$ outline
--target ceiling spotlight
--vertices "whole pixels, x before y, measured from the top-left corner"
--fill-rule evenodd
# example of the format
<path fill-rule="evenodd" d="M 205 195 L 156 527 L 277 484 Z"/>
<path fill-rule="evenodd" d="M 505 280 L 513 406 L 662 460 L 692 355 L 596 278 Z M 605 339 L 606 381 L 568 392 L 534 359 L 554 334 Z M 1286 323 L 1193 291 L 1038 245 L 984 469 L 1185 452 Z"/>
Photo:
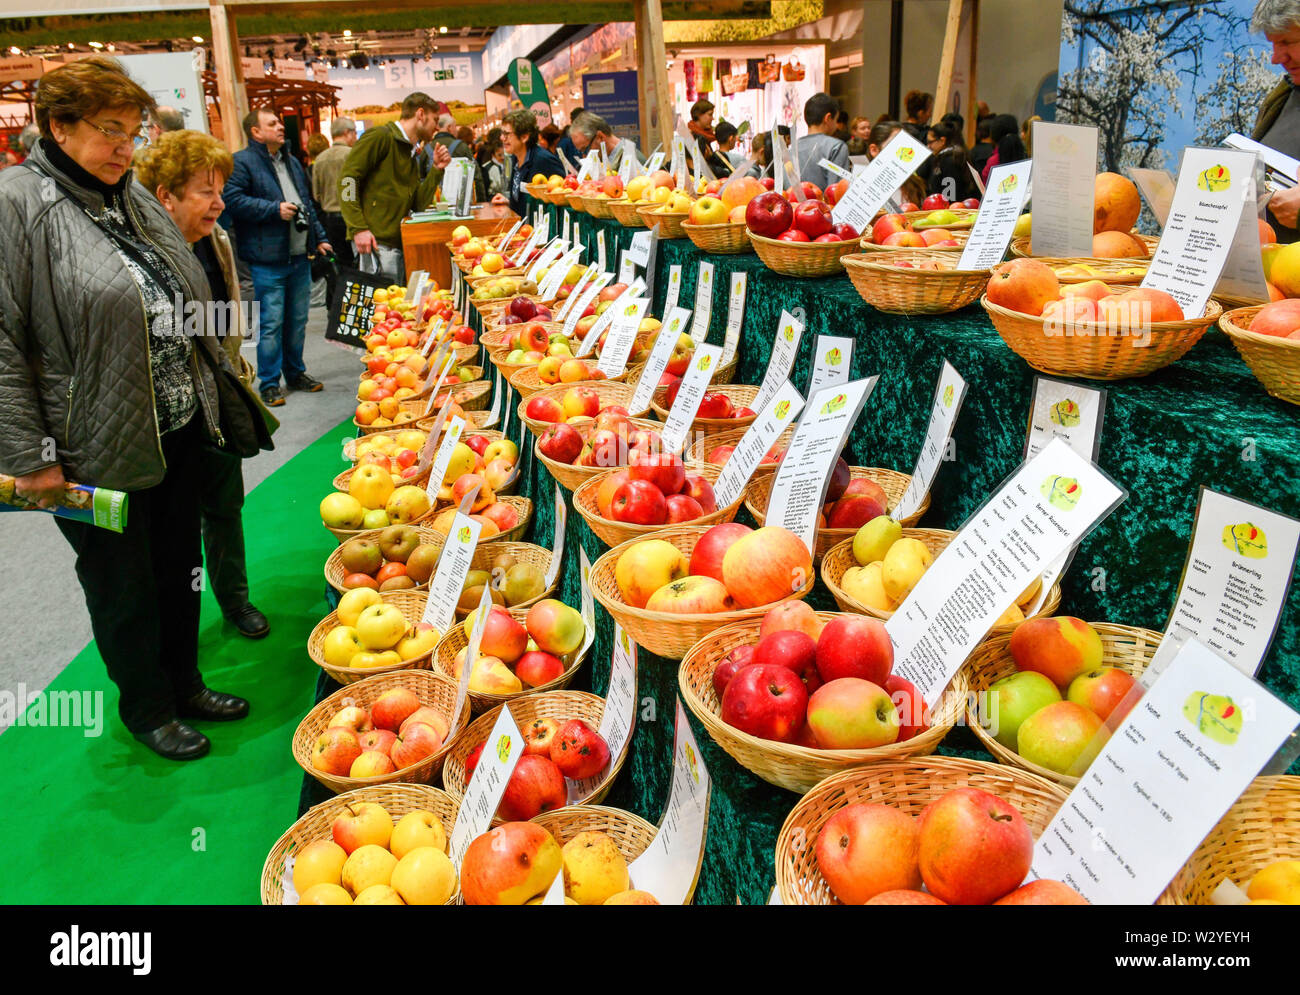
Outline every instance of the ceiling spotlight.
<path fill-rule="evenodd" d="M 204 44 L 204 37 L 199 35 L 195 35 L 191 37 L 192 41 L 198 44 Z"/>
<path fill-rule="evenodd" d="M 448 32 L 448 28 L 444 25 L 445 26 L 440 26 L 438 30 L 440 34 L 445 34 Z"/>
<path fill-rule="evenodd" d="M 22 54 L 21 49 L 16 46 L 11 46 L 9 50 L 10 54 L 17 56 Z"/>
<path fill-rule="evenodd" d="M 67 46 L 69 50 L 75 50 L 75 44 L 71 42 L 70 41 L 67 45 Z"/>
<path fill-rule="evenodd" d="M 343 37 L 348 38 L 352 38 L 352 31 L 349 29 L 344 29 L 343 33 Z"/>
<path fill-rule="evenodd" d="M 113 43 L 109 43 L 106 48 L 107 51 L 111 53 L 116 51 L 116 47 Z"/>
<path fill-rule="evenodd" d="M 96 41 L 92 41 L 87 44 L 94 49 L 100 49 L 104 47 L 102 43 Z"/>

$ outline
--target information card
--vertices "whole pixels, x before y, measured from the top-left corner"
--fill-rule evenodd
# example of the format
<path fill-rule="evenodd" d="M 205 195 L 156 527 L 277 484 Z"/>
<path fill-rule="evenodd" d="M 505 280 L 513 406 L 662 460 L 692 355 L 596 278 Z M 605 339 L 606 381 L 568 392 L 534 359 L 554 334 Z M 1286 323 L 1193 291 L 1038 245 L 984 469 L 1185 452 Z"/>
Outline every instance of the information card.
<path fill-rule="evenodd" d="M 650 302 L 645 298 L 632 298 L 619 305 L 597 365 L 597 368 L 611 378 L 622 374 L 626 368 L 627 360 L 638 333 L 639 327 Z M 610 311 L 616 310 L 611 306 Z"/>
<path fill-rule="evenodd" d="M 684 446 L 704 395 L 707 391 L 712 378 L 720 366 L 721 347 L 702 344 L 696 347 L 661 433 L 662 449 L 667 452 L 679 453 Z"/>
<path fill-rule="evenodd" d="M 747 273 L 743 271 L 736 271 L 731 274 L 729 293 L 728 313 L 721 365 L 726 366 L 734 359 L 739 342 L 745 311 L 747 287 Z"/>
<path fill-rule="evenodd" d="M 1094 202 L 1098 133 L 1096 127 L 1034 121 L 1032 135 L 1032 184 L 1038 191 L 1051 191 L 1051 196 L 1040 197 L 1033 205 L 1031 241 L 1035 256 L 1066 257 L 1091 257 L 1093 250 Z"/>
<path fill-rule="evenodd" d="M 728 506 L 739 498 L 754 472 L 781 434 L 795 423 L 805 403 L 799 391 L 788 380 L 779 389 L 770 403 L 760 410 L 758 416 L 746 430 L 725 463 L 714 488 L 716 502 L 719 508 Z"/>
<path fill-rule="evenodd" d="M 916 513 L 929 492 L 940 465 L 949 455 L 949 441 L 967 390 L 966 380 L 945 360 L 933 400 L 930 421 L 923 444 L 906 491 L 891 515 L 900 521 Z"/>
<path fill-rule="evenodd" d="M 796 357 L 804 328 L 803 322 L 795 317 L 790 312 L 783 310 L 779 321 L 777 333 L 774 339 L 768 366 L 763 380 L 751 406 L 755 410 L 761 410 L 769 403 L 783 383 L 788 379 Z"/>
<path fill-rule="evenodd" d="M 854 340 L 850 337 L 818 335 L 814 351 L 814 363 L 808 393 L 810 397 L 822 388 L 848 382 L 850 375 Z"/>
<path fill-rule="evenodd" d="M 445 473 L 453 451 L 459 443 L 466 424 L 465 419 L 455 415 L 447 427 L 432 463 L 429 480 L 426 486 L 426 494 L 431 505 L 437 505 L 438 493 L 442 485 Z M 435 438 L 432 432 L 429 439 Z M 446 406 L 445 410 L 450 410 L 450 406 Z"/>
<path fill-rule="evenodd" d="M 596 278 L 601 271 L 595 264 L 591 264 L 585 269 L 562 306 L 554 314 L 554 320 L 558 322 L 566 322 L 569 315 L 574 309 L 580 296 L 585 293 L 590 282 Z"/>
<path fill-rule="evenodd" d="M 476 839 L 488 831 L 515 767 L 524 750 L 524 739 L 509 708 L 501 708 L 460 805 L 456 820 L 448 840 L 448 855 L 456 868 L 461 867 L 468 847 Z"/>
<path fill-rule="evenodd" d="M 929 149 L 903 129 L 892 138 L 864 171 L 853 178 L 846 193 L 832 208 L 832 219 L 835 224 L 846 223 L 859 232 L 867 232 L 876 213 L 887 200 L 931 155 Z"/>
<path fill-rule="evenodd" d="M 444 636 L 454 621 L 456 607 L 476 549 L 482 526 L 467 515 L 468 506 L 462 501 L 462 509 L 456 515 L 439 557 L 434 576 L 429 585 L 429 594 L 422 620 L 432 624 Z"/>
<path fill-rule="evenodd" d="M 563 331 L 566 338 L 571 338 L 575 335 L 577 325 L 587 308 L 595 299 L 600 291 L 611 282 L 612 276 L 607 273 L 601 273 L 586 289 L 573 306 L 565 320 Z M 585 355 L 585 351 L 580 351 L 578 355 Z"/>
<path fill-rule="evenodd" d="M 680 294 L 682 268 L 680 264 L 672 264 L 669 270 L 668 284 L 664 309 L 664 313 L 670 313 L 677 306 Z"/>
<path fill-rule="evenodd" d="M 706 342 L 708 338 L 713 302 L 714 266 L 711 262 L 700 261 L 696 286 L 694 317 L 691 334 L 696 343 Z"/>
<path fill-rule="evenodd" d="M 602 228 L 597 230 L 597 267 L 600 272 L 605 272 L 607 269 L 607 251 L 605 230 Z"/>
<path fill-rule="evenodd" d="M 1130 167 L 1128 172 L 1145 199 L 1152 214 L 1162 229 L 1165 224 L 1171 208 L 1175 191 L 1175 179 L 1168 170 Z"/>
<path fill-rule="evenodd" d="M 957 270 L 981 270 L 990 269 L 1002 262 L 1029 190 L 1032 161 L 1024 161 L 997 166 L 991 171 L 987 194 L 981 203 L 975 222 L 957 265 Z"/>
<path fill-rule="evenodd" d="M 668 313 L 668 317 L 657 336 L 628 407 L 630 411 L 643 411 L 649 408 L 654 392 L 670 360 L 691 313 L 688 309 L 673 307 Z"/>
<path fill-rule="evenodd" d="M 824 502 L 833 467 L 862 408 L 879 379 L 876 375 L 868 378 L 826 388 L 810 396 L 807 410 L 799 422 L 785 456 L 777 470 L 766 512 L 765 524 L 785 527 L 800 537 L 811 552 L 815 549 L 817 519 Z"/>

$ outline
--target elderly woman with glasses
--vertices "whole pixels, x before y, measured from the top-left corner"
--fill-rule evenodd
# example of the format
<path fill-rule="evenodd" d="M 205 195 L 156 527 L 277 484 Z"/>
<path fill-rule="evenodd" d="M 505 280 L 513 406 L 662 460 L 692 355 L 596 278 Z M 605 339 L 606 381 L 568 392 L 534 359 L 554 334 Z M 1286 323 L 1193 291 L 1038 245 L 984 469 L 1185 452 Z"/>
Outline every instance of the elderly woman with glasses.
<path fill-rule="evenodd" d="M 61 503 L 67 481 L 113 489 L 130 495 L 122 532 L 58 517 L 54 522 L 72 547 L 99 654 L 119 691 L 119 716 L 132 736 L 171 761 L 197 758 L 209 751 L 209 740 L 186 720 L 236 720 L 248 713 L 246 700 L 207 688 L 198 669 L 201 464 L 211 446 L 251 455 L 270 440 L 237 379 L 227 355 L 205 321 L 211 295 L 204 269 L 159 200 L 132 185 L 132 155 L 147 139 L 141 124 L 154 99 L 112 58 L 94 57 L 56 67 L 39 80 L 34 111 L 41 136 L 25 164 L 0 174 L 0 436 L 0 472 L 14 476 L 16 493 L 45 509 Z"/>

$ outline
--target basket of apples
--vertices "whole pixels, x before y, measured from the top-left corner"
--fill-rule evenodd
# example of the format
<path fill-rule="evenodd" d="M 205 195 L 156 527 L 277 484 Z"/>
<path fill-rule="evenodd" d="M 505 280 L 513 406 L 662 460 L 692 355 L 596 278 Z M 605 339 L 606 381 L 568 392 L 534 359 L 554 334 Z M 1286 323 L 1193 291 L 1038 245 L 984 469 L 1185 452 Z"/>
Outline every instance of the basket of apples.
<path fill-rule="evenodd" d="M 825 277 L 843 271 L 842 258 L 857 251 L 859 234 L 850 225 L 833 223 L 830 204 L 821 199 L 821 190 L 806 180 L 801 187 L 805 198 L 800 201 L 793 187 L 784 194 L 770 190 L 753 197 L 747 204 L 745 218 L 749 236 L 758 256 L 769 269 L 785 275 L 797 277 Z"/>
<path fill-rule="evenodd" d="M 445 382 L 434 402 L 431 414 L 436 414 L 449 399 L 463 411 L 477 411 L 489 408 L 492 385 L 490 380 L 476 380 L 448 387 Z M 422 398 L 407 398 L 399 403 L 399 410 L 408 414 L 415 420 L 425 417 L 425 412 L 429 410 L 428 399 L 427 392 Z"/>
<path fill-rule="evenodd" d="M 695 417 L 689 429 L 691 433 L 711 433 L 727 429 L 748 427 L 758 416 L 750 406 L 759 392 L 756 386 L 723 384 L 713 387 L 703 395 Z M 657 387 L 652 397 L 651 405 L 659 419 L 666 422 L 682 382 L 682 376 L 674 376 L 665 384 Z"/>
<path fill-rule="evenodd" d="M 869 615 L 887 621 L 941 552 L 949 545 L 956 533 L 947 530 L 904 528 L 889 515 L 880 515 L 862 526 L 852 538 L 844 540 L 827 551 L 820 564 L 821 575 L 842 611 Z M 1025 619 L 1023 610 L 1036 600 L 1042 588 L 1040 577 L 1035 579 L 998 620 L 991 631 L 995 633 L 1013 627 Z M 1032 617 L 1045 617 L 1053 614 L 1059 606 L 1061 587 L 1057 583 Z"/>
<path fill-rule="evenodd" d="M 617 406 L 602 411 L 592 420 L 576 424 L 558 423 L 549 426 L 534 444 L 534 453 L 558 484 L 572 492 L 591 478 L 627 464 L 627 454 L 633 446 L 649 449 L 658 449 L 660 423 L 642 419 L 631 419 Z"/>
<path fill-rule="evenodd" d="M 1300 307 L 1293 301 L 1283 300 L 1264 305 L 1234 309 L 1222 315 L 1219 324 L 1253 374 L 1271 395 L 1292 404 L 1300 404 Z"/>
<path fill-rule="evenodd" d="M 606 381 L 616 383 L 626 382 L 633 368 L 627 368 L 617 376 L 607 378 L 594 362 L 573 358 L 563 358 L 557 355 L 547 355 L 539 363 L 520 368 L 509 376 L 509 384 L 524 400 L 541 390 L 559 384 L 570 384 L 594 381 Z"/>
<path fill-rule="evenodd" d="M 563 876 L 565 905 L 660 905 L 653 894 L 633 888 L 628 866 L 650 847 L 658 831 L 654 825 L 628 811 L 586 804 L 544 812 L 530 821 L 504 822 L 473 841 L 467 849 L 461 868 L 464 905 L 540 905 L 557 877 Z"/>
<path fill-rule="evenodd" d="M 950 729 L 960 720 L 966 703 L 966 684 L 960 674 L 949 684 L 934 709 L 928 709 L 914 685 L 892 672 L 894 657 L 889 635 L 882 622 L 861 615 L 817 612 L 805 605 L 787 604 L 716 631 L 693 647 L 681 662 L 678 681 L 684 702 L 722 749 L 757 776 L 773 784 L 802 793 L 833 773 L 879 761 L 932 753 Z"/>
<path fill-rule="evenodd" d="M 269 852 L 261 876 L 262 905 L 457 905 L 459 893 L 458 875 L 447 854 L 447 842 L 458 816 L 459 802 L 446 792 L 423 784 L 392 783 L 348 791 L 310 809 L 285 832 Z"/>
<path fill-rule="evenodd" d="M 493 604 L 480 643 L 478 658 L 473 662 L 469 683 L 469 699 L 476 714 L 533 691 L 562 689 L 569 684 L 586 656 L 587 627 L 577 611 L 555 599 L 544 599 L 525 609 L 509 609 Z M 477 613 L 477 607 L 440 640 L 434 653 L 434 664 L 442 672 L 458 682 Z"/>
<path fill-rule="evenodd" d="M 722 469 L 730 458 L 745 433 L 744 428 L 733 428 L 704 435 L 691 442 L 686 451 L 686 461 L 695 464 L 703 464 Z M 794 425 L 781 433 L 755 469 L 751 479 L 770 474 L 776 470 L 794 434 Z"/>
<path fill-rule="evenodd" d="M 548 587 L 544 577 L 552 559 L 552 550 L 530 543 L 499 541 L 481 545 L 476 548 L 464 581 L 454 615 L 461 620 L 476 608 L 486 586 L 493 602 L 507 608 L 525 609 L 543 598 L 554 594 L 557 581 Z"/>
<path fill-rule="evenodd" d="M 1023 772 L 978 761 L 940 757 L 893 759 L 837 774 L 814 787 L 791 809 L 776 844 L 776 879 L 783 905 L 1088 905 L 1076 891 L 1061 882 L 1043 879 L 1024 884 L 1032 863 L 1035 838 L 1042 834 L 1065 800 L 1065 792 L 1050 782 Z"/>
<path fill-rule="evenodd" d="M 634 395 L 634 388 L 628 384 L 605 381 L 593 381 L 577 386 L 560 384 L 544 388 L 518 404 L 518 413 L 521 420 L 535 436 L 541 437 L 551 425 L 562 424 L 578 425 L 596 418 L 603 412 L 610 411 L 628 418 L 645 418 L 650 408 L 630 413 L 628 407 Z"/>
<path fill-rule="evenodd" d="M 443 769 L 443 785 L 455 798 L 463 798 L 486 741 L 498 719 L 501 707 L 507 707 L 524 737 L 524 757 L 535 758 L 515 770 L 492 824 L 532 819 L 543 812 L 569 805 L 599 804 L 608 793 L 630 750 L 631 738 L 629 734 L 619 755 L 613 757 L 607 743 L 598 731 L 606 701 L 587 692 L 560 690 L 532 693 L 506 702 L 475 718 L 453 741 Z"/>
<path fill-rule="evenodd" d="M 484 481 L 471 508 L 470 518 L 480 524 L 479 543 L 500 541 L 509 542 L 522 540 L 533 514 L 533 502 L 526 497 L 515 495 L 496 495 Z M 454 485 L 451 505 L 438 509 L 428 524 L 430 528 L 446 537 L 453 525 L 461 501 L 473 484 L 462 482 L 467 473 L 457 480 L 460 490 Z"/>
<path fill-rule="evenodd" d="M 374 456 L 382 456 L 388 460 L 387 466 L 390 472 L 400 477 L 403 471 L 418 463 L 418 455 L 427 440 L 427 432 L 412 428 L 397 431 L 390 435 L 382 432 L 370 433 L 345 440 L 342 452 L 344 458 L 356 465 L 365 459 L 382 467 L 386 464 Z"/>
<path fill-rule="evenodd" d="M 1128 697 L 1162 640 L 1160 632 L 1108 623 L 1090 623 L 1071 616 L 1029 619 L 1008 633 L 993 636 L 980 645 L 965 663 L 964 671 L 979 708 L 979 714 L 967 705 L 967 722 L 987 749 L 1000 761 L 1072 788 L 1137 699 Z M 1223 700 L 1229 719 L 1235 707 L 1229 698 Z"/>
<path fill-rule="evenodd" d="M 919 226 L 909 214 L 895 213 L 882 215 L 875 220 L 870 230 L 864 234 L 859 243 L 861 250 L 870 253 L 889 253 L 903 249 L 925 249 L 949 252 L 961 251 L 969 237 L 969 231 L 960 229 L 956 230 L 937 226 Z"/>
<path fill-rule="evenodd" d="M 456 683 L 437 671 L 413 670 L 368 677 L 332 694 L 317 705 L 300 721 L 291 743 L 295 759 L 305 771 L 335 793 L 383 783 L 429 783 L 438 776 L 452 744 L 450 732 L 457 691 Z M 462 730 L 470 717 L 469 703 L 463 702 L 459 725 Z"/>
<path fill-rule="evenodd" d="M 463 438 L 453 449 L 437 494 L 437 502 L 441 505 L 456 502 L 477 482 L 481 487 L 481 496 L 487 497 L 489 504 L 494 495 L 503 494 L 513 489 L 517 482 L 518 447 L 513 441 L 489 430 L 478 430 Z"/>
<path fill-rule="evenodd" d="M 884 468 L 864 467 L 851 467 L 841 458 L 837 459 L 818 522 L 814 558 L 819 564 L 830 548 L 854 536 L 863 525 L 895 508 L 904 495 L 910 482 L 910 475 Z M 753 477 L 747 486 L 744 499 L 746 507 L 760 525 L 764 522 L 775 474 Z M 928 494 L 916 512 L 900 523 L 906 526 L 914 525 L 930 506 Z"/>
<path fill-rule="evenodd" d="M 340 599 L 337 607 L 313 628 L 307 643 L 308 656 L 338 683 L 346 685 L 376 674 L 412 669 L 429 670 L 432 666 L 431 656 L 441 634 L 423 621 L 427 591 L 395 590 L 381 593 L 365 585 L 348 591 Z"/>
<path fill-rule="evenodd" d="M 327 582 L 341 595 L 358 588 L 368 588 L 379 591 L 425 588 L 436 567 L 444 542 L 444 536 L 425 526 L 396 525 L 363 533 L 341 544 L 333 550 L 325 562 L 324 573 Z"/>
<path fill-rule="evenodd" d="M 349 491 L 345 493 L 336 490 L 322 499 L 319 510 L 324 525 L 340 544 L 365 532 L 391 525 L 410 525 L 422 523 L 434 511 L 424 486 L 407 483 L 395 484 L 391 474 L 375 464 L 364 464 L 353 471 L 348 483 Z"/>
<path fill-rule="evenodd" d="M 741 503 L 740 497 L 726 507 L 718 508 L 713 489 L 719 472 L 705 467 L 687 467 L 678 455 L 655 448 L 632 447 L 627 453 L 626 468 L 608 470 L 582 483 L 573 493 L 573 507 L 602 542 L 611 547 L 646 536 L 666 526 L 689 525 L 710 525 L 733 521 Z"/>
<path fill-rule="evenodd" d="M 662 199 L 656 198 L 654 203 L 641 207 L 638 211 L 644 226 L 649 228 L 659 225 L 660 238 L 668 239 L 685 238 L 686 233 L 682 226 L 689 217 L 693 201 L 690 195 L 684 191 L 660 187 L 655 190 L 669 190 Z"/>
<path fill-rule="evenodd" d="M 815 575 L 807 549 L 793 533 L 781 527 L 753 528 L 732 522 L 709 526 L 674 526 L 620 544 L 601 555 L 593 565 L 589 577 L 592 593 L 636 643 L 655 655 L 680 660 L 691 648 L 717 630 L 732 623 L 760 618 L 776 603 L 806 598 L 815 583 Z"/>
<path fill-rule="evenodd" d="M 1167 293 L 1151 288 L 1113 287 L 1099 281 L 1062 286 L 1052 268 L 1037 260 L 1021 257 L 995 267 L 981 302 L 1003 341 L 1033 368 L 1052 375 L 1107 380 L 1143 376 L 1173 363 L 1190 350 L 1219 318 L 1222 308 L 1211 298 L 1201 316 L 1187 319 L 1177 301 Z"/>
<path fill-rule="evenodd" d="M 582 208 L 593 217 L 604 219 L 609 219 L 613 217 L 610 205 L 611 201 L 622 199 L 624 192 L 624 185 L 619 175 L 610 175 L 593 182 L 592 192 L 582 198 Z"/>
<path fill-rule="evenodd" d="M 984 291 L 991 273 L 987 270 L 959 270 L 951 253 L 941 253 L 929 250 L 901 250 L 893 253 L 863 253 L 847 256 L 843 261 L 852 283 L 865 302 L 883 312 L 898 314 L 939 314 L 952 312 L 975 302 Z"/>
<path fill-rule="evenodd" d="M 644 227 L 639 211 L 646 204 L 626 198 L 612 201 L 608 204 L 613 220 L 618 221 L 622 226 L 630 228 L 639 228 Z"/>
<path fill-rule="evenodd" d="M 753 251 L 753 246 L 748 236 L 745 216 L 748 203 L 766 190 L 760 180 L 743 176 L 729 183 L 717 194 L 709 193 L 694 202 L 682 227 L 693 243 L 703 251 L 716 254 L 740 254 Z"/>
<path fill-rule="evenodd" d="M 979 213 L 980 199 L 972 197 L 962 201 L 951 202 L 941 193 L 927 195 L 920 205 L 919 210 L 901 211 L 901 216 L 912 224 L 913 230 L 922 231 L 929 229 L 966 230 L 974 227 Z"/>

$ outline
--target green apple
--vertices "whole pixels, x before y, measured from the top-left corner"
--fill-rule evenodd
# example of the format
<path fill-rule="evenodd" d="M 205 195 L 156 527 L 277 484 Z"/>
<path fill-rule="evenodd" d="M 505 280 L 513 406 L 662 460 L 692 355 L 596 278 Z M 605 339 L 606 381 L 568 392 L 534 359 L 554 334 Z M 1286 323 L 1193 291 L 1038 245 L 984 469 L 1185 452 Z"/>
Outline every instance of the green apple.
<path fill-rule="evenodd" d="M 367 530 L 385 528 L 390 524 L 388 516 L 384 508 L 367 510 L 364 514 L 362 520 L 362 528 Z"/>
<path fill-rule="evenodd" d="M 1091 711 L 1072 701 L 1059 701 L 1038 710 L 1020 725 L 1017 740 L 1018 751 L 1022 759 L 1061 774 L 1078 776 L 1086 769 L 1099 752 L 1109 735 L 1103 722 Z"/>
<path fill-rule="evenodd" d="M 870 563 L 883 560 L 890 547 L 901 537 L 902 529 L 901 524 L 887 515 L 881 515 L 869 521 L 860 528 L 854 538 L 852 550 L 857 563 L 862 567 Z"/>
<path fill-rule="evenodd" d="M 1020 727 L 1033 714 L 1047 706 L 1062 700 L 1056 685 L 1046 677 L 1033 671 L 1023 671 L 995 682 L 986 693 L 985 713 L 983 720 L 986 729 L 1006 749 L 1016 750 Z"/>

